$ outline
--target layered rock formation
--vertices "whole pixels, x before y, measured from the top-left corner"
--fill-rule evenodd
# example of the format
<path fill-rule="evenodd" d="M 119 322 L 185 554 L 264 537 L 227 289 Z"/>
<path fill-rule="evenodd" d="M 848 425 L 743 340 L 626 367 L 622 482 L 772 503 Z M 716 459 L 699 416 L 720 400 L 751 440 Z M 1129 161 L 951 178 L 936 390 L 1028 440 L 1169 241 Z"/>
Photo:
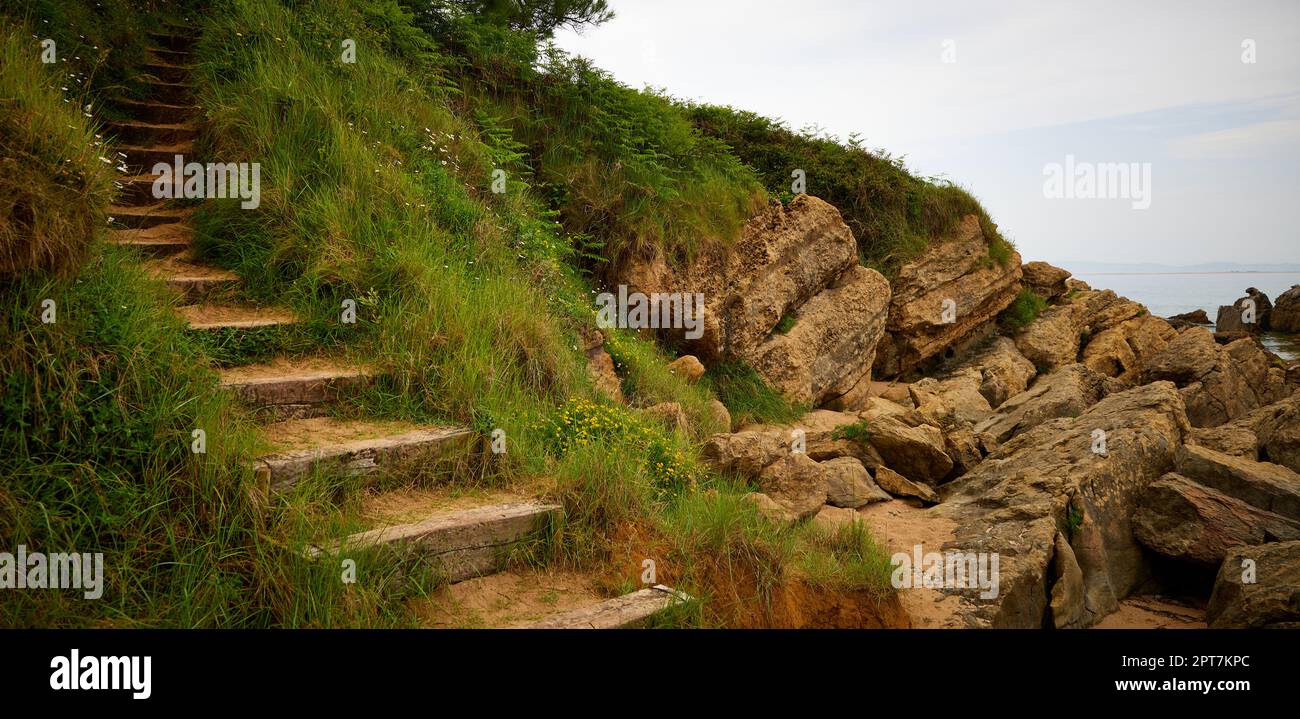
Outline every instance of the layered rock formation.
<path fill-rule="evenodd" d="M 1295 285 L 1278 296 L 1270 318 L 1270 326 L 1274 331 L 1292 333 L 1300 333 L 1300 285 Z"/>
<path fill-rule="evenodd" d="M 969 215 L 945 238 L 934 242 L 921 257 L 904 265 L 894 279 L 886 334 L 877 348 L 875 365 L 879 376 L 894 376 L 911 369 L 990 328 L 997 315 L 1011 303 L 1019 292 L 1022 273 L 1019 254 L 1014 253 L 1005 267 L 990 258 L 987 240 L 975 215 Z"/>
<path fill-rule="evenodd" d="M 786 206 L 775 201 L 746 224 L 734 245 L 708 247 L 683 267 L 673 267 L 653 248 L 623 258 L 612 270 L 612 281 L 651 297 L 656 293 L 701 293 L 705 302 L 701 335 L 693 338 L 681 327 L 661 330 L 670 340 L 697 355 L 705 364 L 739 359 L 753 366 L 768 383 L 795 401 L 818 405 L 844 394 L 869 375 L 877 342 L 884 330 L 890 299 L 890 284 L 877 272 L 858 266 L 855 240 L 836 208 L 814 197 L 799 195 Z M 793 318 L 793 327 L 784 334 L 774 331 L 784 318 Z"/>

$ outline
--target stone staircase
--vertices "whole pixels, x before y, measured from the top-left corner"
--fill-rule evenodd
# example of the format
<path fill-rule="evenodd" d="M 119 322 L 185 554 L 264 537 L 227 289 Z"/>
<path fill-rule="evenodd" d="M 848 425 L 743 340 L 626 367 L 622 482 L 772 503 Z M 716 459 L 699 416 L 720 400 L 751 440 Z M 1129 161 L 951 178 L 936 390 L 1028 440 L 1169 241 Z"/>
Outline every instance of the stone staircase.
<path fill-rule="evenodd" d="M 289 308 L 260 306 L 240 298 L 241 280 L 235 273 L 203 263 L 193 252 L 192 207 L 154 196 L 154 163 L 172 164 L 178 153 L 189 163 L 199 130 L 189 77 L 193 39 L 175 30 L 152 32 L 152 58 L 145 64 L 150 100 L 122 99 L 116 105 L 133 119 L 105 123 L 106 131 L 115 137 L 128 172 L 111 214 L 110 242 L 135 249 L 150 274 L 166 282 L 176 295 L 176 312 L 192 332 L 239 332 L 297 324 L 298 318 Z M 320 472 L 379 478 L 427 468 L 483 451 L 479 435 L 467 427 L 418 425 L 404 422 L 341 420 L 328 416 L 331 406 L 352 396 L 380 378 L 375 369 L 334 357 L 297 357 L 219 369 L 218 390 L 229 392 L 255 413 L 271 451 L 255 460 L 253 471 L 265 496 L 292 490 L 301 479 Z M 435 512 L 411 522 L 376 527 L 325 546 L 306 548 L 303 556 L 316 561 L 360 548 L 384 546 L 438 561 L 450 583 L 499 572 L 513 548 L 539 540 L 562 511 L 558 505 L 527 501 Z M 618 606 L 596 606 L 583 616 L 553 618 L 547 626 L 622 626 L 645 618 L 640 615 L 664 602 L 662 592 L 651 599 L 643 589 Z"/>

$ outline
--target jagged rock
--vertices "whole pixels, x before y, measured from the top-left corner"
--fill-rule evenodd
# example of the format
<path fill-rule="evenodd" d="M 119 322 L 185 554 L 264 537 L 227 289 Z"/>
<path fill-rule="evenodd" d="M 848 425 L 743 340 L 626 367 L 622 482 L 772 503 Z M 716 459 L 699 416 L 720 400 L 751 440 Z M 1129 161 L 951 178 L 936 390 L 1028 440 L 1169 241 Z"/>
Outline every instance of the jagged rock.
<path fill-rule="evenodd" d="M 1056 533 L 1065 527 L 1069 506 L 1076 503 L 1095 544 L 1087 548 L 1088 562 L 1083 562 L 1080 544 L 1072 544 L 1083 575 L 1086 605 L 1101 606 L 1106 590 L 1119 599 L 1131 593 L 1150 574 L 1145 557 L 1133 537 L 1128 521 L 1137 499 L 1146 486 L 1173 468 L 1174 454 L 1191 429 L 1176 389 L 1170 382 L 1158 382 L 1110 395 L 1076 418 L 1053 419 L 1008 441 L 968 474 L 943 486 L 943 503 L 928 512 L 938 518 L 955 522 L 957 528 L 943 546 L 964 552 L 997 552 L 1000 557 L 1000 590 L 997 598 L 982 598 L 976 589 L 953 590 L 962 598 L 956 609 L 960 625 L 1039 628 L 1046 618 Z M 1108 455 L 1093 454 L 1090 434 L 1097 427 L 1109 428 Z M 1080 626 L 1089 626 L 1097 620 L 1093 609 L 1080 616 Z"/>
<path fill-rule="evenodd" d="M 1270 323 L 1273 306 L 1267 295 L 1252 287 L 1246 289 L 1246 296 L 1238 299 L 1233 305 L 1219 307 L 1215 323 L 1215 332 L 1220 333 L 1242 332 L 1253 333 L 1270 329 Z"/>
<path fill-rule="evenodd" d="M 945 432 L 945 448 L 949 456 L 953 461 L 952 475 L 959 476 L 968 472 L 980 463 L 983 459 L 978 440 L 972 431 L 961 429 Z"/>
<path fill-rule="evenodd" d="M 702 293 L 705 302 L 700 337 L 688 337 L 684 327 L 660 331 L 705 362 L 743 360 L 791 398 L 819 405 L 845 393 L 868 375 L 889 303 L 889 285 L 879 274 L 857 265 L 857 244 L 836 208 L 814 197 L 799 195 L 785 206 L 775 200 L 743 226 L 740 237 L 732 245 L 712 244 L 701 249 L 686 266 L 670 267 L 659 249 L 651 245 L 638 247 L 611 264 L 611 279 L 634 293 Z M 788 336 L 773 332 L 783 317 L 793 313 L 797 321 Z"/>
<path fill-rule="evenodd" d="M 1080 626 L 1091 626 L 1119 608 L 1119 603 L 1111 583 L 1106 539 L 1096 516 L 1087 510 L 1088 501 L 1077 493 L 1069 502 L 1073 514 L 1081 519 L 1071 534 L 1070 543 L 1075 559 L 1084 576 L 1084 608 L 1077 621 Z"/>
<path fill-rule="evenodd" d="M 1073 550 L 1064 535 L 1058 531 L 1054 540 L 1053 574 L 1055 579 L 1051 591 L 1050 609 L 1054 626 L 1058 629 L 1082 627 L 1085 605 L 1085 589 L 1082 571 L 1077 561 Z"/>
<path fill-rule="evenodd" d="M 940 501 L 938 494 L 932 489 L 926 485 L 910 481 L 902 475 L 884 466 L 876 468 L 875 482 L 879 487 L 894 496 L 915 498 L 927 503 L 934 504 Z"/>
<path fill-rule="evenodd" d="M 1174 473 L 1169 473 L 1148 487 L 1132 517 L 1134 536 L 1145 546 L 1161 555 L 1210 567 L 1218 567 L 1230 549 L 1240 546 L 1261 544 L 1266 542 L 1300 539 L 1300 523 L 1258 508 Z"/>
<path fill-rule="evenodd" d="M 934 242 L 919 258 L 902 266 L 894 279 L 886 335 L 878 346 L 876 368 L 880 376 L 895 376 L 977 334 L 1014 300 L 1020 289 L 1021 268 L 1019 253 L 1013 253 L 1006 267 L 989 261 L 988 244 L 976 215 L 967 215 L 947 237 Z M 955 310 L 951 322 L 945 322 L 944 306 L 949 299 Z"/>
<path fill-rule="evenodd" d="M 692 384 L 702 378 L 705 372 L 705 368 L 698 358 L 692 355 L 683 355 L 667 365 L 667 369 L 674 374 L 681 377 Z"/>
<path fill-rule="evenodd" d="M 1199 429 L 1193 433 L 1197 444 L 1228 454 L 1243 457 L 1252 460 L 1264 460 L 1287 467 L 1300 473 L 1300 395 L 1293 395 L 1288 398 L 1255 410 L 1231 422 L 1211 428 Z"/>
<path fill-rule="evenodd" d="M 1190 312 L 1174 315 L 1166 318 L 1171 324 L 1178 323 L 1183 323 L 1193 325 L 1206 325 L 1211 323 L 1210 319 L 1203 309 L 1198 309 Z"/>
<path fill-rule="evenodd" d="M 701 451 L 702 460 L 718 473 L 735 472 L 749 479 L 757 478 L 764 468 L 781 458 L 789 454 L 789 446 L 780 434 L 768 431 L 742 431 L 734 433 L 719 433 L 708 438 Z"/>
<path fill-rule="evenodd" d="M 730 431 L 732 423 L 731 415 L 726 405 L 717 399 L 711 399 L 709 407 L 711 416 L 715 419 L 717 425 L 725 431 Z"/>
<path fill-rule="evenodd" d="M 846 394 L 859 382 L 868 380 L 876 345 L 884 331 L 890 294 L 889 282 L 876 271 L 856 266 L 846 271 L 840 279 L 810 299 L 794 311 L 795 324 L 786 334 L 775 333 L 754 350 L 748 358 L 754 369 L 782 394 L 793 401 L 815 405 Z"/>
<path fill-rule="evenodd" d="M 1106 395 L 1109 388 L 1106 378 L 1081 363 L 1064 367 L 1038 379 L 1030 389 L 1013 397 L 999 407 L 999 411 L 973 427 L 975 432 L 988 434 L 1001 444 L 1016 435 L 1054 418 L 1078 416 Z"/>
<path fill-rule="evenodd" d="M 1300 333 L 1300 285 L 1294 285 L 1278 297 L 1270 318 L 1270 327 L 1273 331 L 1291 333 Z"/>
<path fill-rule="evenodd" d="M 1120 323 L 1093 336 L 1084 348 L 1082 354 L 1082 362 L 1099 373 L 1116 378 L 1127 384 L 1135 383 L 1139 380 L 1147 362 L 1179 334 L 1167 321 L 1150 315 L 1143 315 Z"/>
<path fill-rule="evenodd" d="M 1079 308 L 1071 303 L 1051 307 L 1043 312 L 1017 335 L 1014 340 L 1018 349 L 1039 371 L 1050 372 L 1055 369 L 1076 362 L 1079 354 L 1080 330 L 1076 318 Z"/>
<path fill-rule="evenodd" d="M 1266 462 L 1258 462 L 1225 454 L 1203 447 L 1187 445 L 1180 448 L 1177 458 L 1177 469 L 1179 473 L 1215 490 L 1261 509 L 1295 520 L 1300 520 L 1300 475 L 1283 466 Z"/>
<path fill-rule="evenodd" d="M 979 390 L 992 408 L 997 408 L 1010 397 L 1025 391 L 1038 372 L 1035 367 L 1018 349 L 1014 341 L 1009 338 L 1000 336 L 959 366 L 978 368 L 982 377 Z"/>
<path fill-rule="evenodd" d="M 1278 366 L 1253 337 L 1239 340 L 1222 347 L 1216 344 L 1211 333 L 1202 328 L 1191 328 L 1181 332 L 1150 359 L 1145 377 L 1148 381 L 1167 380 L 1177 383 L 1186 404 L 1189 418 L 1196 427 L 1213 427 L 1241 416 L 1259 407 L 1282 399 L 1294 389 L 1286 382 L 1286 370 Z"/>
<path fill-rule="evenodd" d="M 982 372 L 975 368 L 966 368 L 950 373 L 942 379 L 924 378 L 909 385 L 909 392 L 916 410 L 932 424 L 943 425 L 951 423 L 972 424 L 983 419 L 992 413 L 992 408 L 980 390 L 985 378 Z"/>
<path fill-rule="evenodd" d="M 1207 622 L 1211 628 L 1237 628 L 1300 627 L 1300 540 L 1236 549 L 1226 557 L 1218 573 L 1206 612 Z"/>
<path fill-rule="evenodd" d="M 890 496 L 877 485 L 864 465 L 858 460 L 852 457 L 840 457 L 819 463 L 826 471 L 826 503 L 835 507 L 854 509 L 872 502 L 889 500 Z"/>
<path fill-rule="evenodd" d="M 752 492 L 745 495 L 742 499 L 754 505 L 761 516 L 774 523 L 783 526 L 789 526 L 798 521 L 797 515 L 765 494 L 758 492 Z"/>
<path fill-rule="evenodd" d="M 1068 293 L 1067 280 L 1072 276 L 1070 272 L 1041 261 L 1033 261 L 1022 265 L 1022 284 L 1044 300 L 1051 301 Z"/>
<path fill-rule="evenodd" d="M 758 482 L 762 492 L 801 520 L 812 516 L 826 503 L 828 483 L 827 471 L 818 463 L 809 458 L 806 454 L 797 453 L 788 455 L 767 466 L 759 475 Z"/>
<path fill-rule="evenodd" d="M 953 462 L 946 452 L 943 432 L 937 427 L 921 422 L 913 415 L 895 415 L 879 414 L 868 421 L 869 443 L 879 454 L 884 463 L 912 481 L 933 485 L 947 476 L 952 469 Z"/>

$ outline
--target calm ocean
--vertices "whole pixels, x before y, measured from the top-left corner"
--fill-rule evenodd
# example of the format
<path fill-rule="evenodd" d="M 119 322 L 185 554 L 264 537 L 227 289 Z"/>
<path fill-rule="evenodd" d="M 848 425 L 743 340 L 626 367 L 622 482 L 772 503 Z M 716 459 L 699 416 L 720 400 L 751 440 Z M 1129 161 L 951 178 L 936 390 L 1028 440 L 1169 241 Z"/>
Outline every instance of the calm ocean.
<path fill-rule="evenodd" d="M 1129 274 L 1123 273 L 1079 273 L 1077 277 L 1097 289 L 1108 289 L 1145 305 L 1153 315 L 1164 317 L 1200 309 L 1204 309 L 1212 322 L 1219 306 L 1230 304 L 1244 295 L 1246 287 L 1254 287 L 1265 293 L 1272 300 L 1292 286 L 1300 283 L 1300 273 L 1236 272 L 1212 273 Z M 1300 344 L 1295 336 L 1267 335 L 1262 338 L 1266 346 L 1286 359 L 1300 359 Z"/>

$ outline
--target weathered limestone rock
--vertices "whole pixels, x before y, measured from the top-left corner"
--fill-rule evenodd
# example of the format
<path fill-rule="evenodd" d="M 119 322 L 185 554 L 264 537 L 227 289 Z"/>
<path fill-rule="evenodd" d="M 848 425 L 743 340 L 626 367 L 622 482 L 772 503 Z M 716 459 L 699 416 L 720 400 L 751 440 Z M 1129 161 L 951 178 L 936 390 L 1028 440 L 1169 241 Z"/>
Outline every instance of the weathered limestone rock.
<path fill-rule="evenodd" d="M 758 480 L 762 492 L 795 515 L 798 520 L 813 516 L 826 503 L 828 484 L 827 471 L 804 453 L 788 455 L 765 468 L 760 474 Z"/>
<path fill-rule="evenodd" d="M 817 405 L 848 393 L 857 384 L 868 379 L 876 345 L 884 331 L 890 290 L 888 281 L 876 271 L 856 266 L 846 271 L 836 282 L 810 299 L 794 311 L 795 324 L 786 334 L 774 333 L 748 356 L 751 365 L 776 389 L 793 401 Z"/>
<path fill-rule="evenodd" d="M 1119 379 L 1126 384 L 1137 383 L 1147 363 L 1174 338 L 1178 336 L 1178 332 L 1165 320 L 1149 315 L 1143 315 L 1120 323 L 1097 334 L 1085 346 L 1082 353 L 1082 362 L 1101 374 Z"/>
<path fill-rule="evenodd" d="M 1021 269 L 1019 253 L 1014 253 L 1005 267 L 989 260 L 988 244 L 977 217 L 970 214 L 962 220 L 949 236 L 933 243 L 921 257 L 903 266 L 894 279 L 886 335 L 877 351 L 876 369 L 881 376 L 896 376 L 977 333 L 1011 303 L 1020 290 Z M 945 322 L 945 301 L 952 301 L 955 312 L 951 322 Z"/>
<path fill-rule="evenodd" d="M 1018 349 L 1014 341 L 1009 338 L 999 336 L 961 365 L 962 368 L 970 367 L 979 369 L 982 377 L 979 390 L 992 408 L 997 408 L 1010 397 L 1025 391 L 1038 372 L 1036 368 Z"/>
<path fill-rule="evenodd" d="M 1166 380 L 1173 381 L 1180 387 L 1191 423 L 1198 427 L 1213 427 L 1241 416 L 1261 406 L 1274 402 L 1287 396 L 1294 388 L 1286 382 L 1286 370 L 1276 364 L 1253 337 L 1241 339 L 1222 347 L 1215 343 L 1213 335 L 1203 328 L 1191 328 L 1183 331 L 1152 357 L 1144 374 L 1147 381 Z"/>
<path fill-rule="evenodd" d="M 933 485 L 945 478 L 953 468 L 953 461 L 946 452 L 943 433 L 938 427 L 915 421 L 919 418 L 902 415 L 881 415 L 869 420 L 869 443 L 879 454 L 887 465 L 912 481 Z"/>
<path fill-rule="evenodd" d="M 1295 285 L 1278 296 L 1270 318 L 1270 327 L 1273 331 L 1291 333 L 1300 333 L 1300 285 Z"/>
<path fill-rule="evenodd" d="M 683 355 L 667 365 L 667 369 L 674 374 L 681 377 L 687 381 L 693 383 L 699 380 L 705 374 L 705 368 L 698 358 L 692 355 Z"/>
<path fill-rule="evenodd" d="M 861 521 L 857 513 L 851 509 L 826 505 L 813 517 L 812 522 L 826 532 L 832 534 L 847 526 L 857 523 Z"/>
<path fill-rule="evenodd" d="M 932 504 L 940 502 L 938 494 L 932 489 L 926 485 L 910 481 L 900 474 L 884 466 L 876 468 L 876 484 L 890 494 L 900 497 L 921 499 L 921 501 Z"/>
<path fill-rule="evenodd" d="M 1004 442 L 1016 435 L 1054 418 L 1078 416 L 1106 395 L 1109 389 L 1106 378 L 1082 364 L 1072 364 L 1042 377 L 1028 390 L 1012 397 L 1000 406 L 998 411 L 974 427 L 975 434 L 986 433 L 999 442 Z"/>
<path fill-rule="evenodd" d="M 584 328 L 581 335 L 587 360 L 587 369 L 597 390 L 613 401 L 623 403 L 622 383 L 616 372 L 612 358 L 604 348 L 604 335 L 594 328 Z"/>
<path fill-rule="evenodd" d="M 1070 272 L 1041 261 L 1033 261 L 1022 265 L 1022 284 L 1043 299 L 1049 302 L 1065 295 L 1068 291 L 1067 280 L 1072 276 Z"/>
<path fill-rule="evenodd" d="M 1300 628 L 1300 540 L 1236 549 L 1226 557 L 1219 571 L 1207 609 L 1207 622 L 1211 628 Z"/>
<path fill-rule="evenodd" d="M 1267 295 L 1252 287 L 1246 289 L 1246 296 L 1238 299 L 1233 305 L 1219 307 L 1215 325 L 1215 331 L 1221 333 L 1243 332 L 1254 333 L 1270 329 L 1273 306 Z"/>
<path fill-rule="evenodd" d="M 957 524 L 953 539 L 944 546 L 962 552 L 997 552 L 1000 557 L 1000 592 L 997 598 L 983 599 L 975 589 L 952 590 L 962 598 L 956 610 L 964 626 L 1041 627 L 1048 611 L 1057 533 L 1065 527 L 1072 502 L 1084 518 L 1077 534 L 1080 541 L 1091 535 L 1091 545 L 1071 542 L 1083 577 L 1085 606 L 1101 607 L 1107 592 L 1120 599 L 1134 590 L 1149 574 L 1144 555 L 1132 535 L 1129 519 L 1138 498 L 1148 485 L 1173 468 L 1175 454 L 1190 430 L 1177 389 L 1169 382 L 1157 382 L 1107 396 L 1078 417 L 1053 419 L 1004 443 L 971 472 L 942 488 L 943 503 L 928 512 Z M 1104 427 L 1109 435 L 1107 455 L 1092 452 L 1092 430 Z M 1097 618 L 1091 609 L 1080 614 L 1079 626 L 1089 626 Z"/>
<path fill-rule="evenodd" d="M 733 472 L 750 479 L 757 478 L 764 468 L 781 458 L 789 454 L 789 446 L 778 433 L 767 431 L 743 431 L 734 433 L 721 433 L 713 435 L 706 441 L 701 451 L 702 459 L 718 473 Z"/>
<path fill-rule="evenodd" d="M 1176 473 L 1169 473 L 1147 488 L 1132 519 L 1135 537 L 1145 546 L 1161 555 L 1210 567 L 1218 567 L 1231 549 L 1265 542 L 1300 539 L 1300 522 L 1263 510 L 1195 482 Z"/>
<path fill-rule="evenodd" d="M 883 491 L 874 481 L 864 465 L 858 460 L 852 457 L 841 457 L 819 463 L 826 473 L 826 503 L 835 507 L 854 509 L 876 501 L 886 501 L 890 499 L 890 495 Z"/>
<path fill-rule="evenodd" d="M 1166 320 L 1172 324 L 1197 325 L 1204 325 L 1211 324 L 1209 317 L 1203 309 L 1198 309 L 1190 312 L 1169 316 Z"/>
<path fill-rule="evenodd" d="M 1261 509 L 1295 520 L 1300 520 L 1300 474 L 1280 465 L 1254 461 L 1221 453 L 1204 447 L 1188 445 L 1180 448 L 1177 457 L 1177 471 L 1199 483 Z"/>
<path fill-rule="evenodd" d="M 775 201 L 746 224 L 735 244 L 707 246 L 686 266 L 672 268 L 656 247 L 641 248 L 613 263 L 612 282 L 625 285 L 630 293 L 701 293 L 704 303 L 701 336 L 688 338 L 685 327 L 660 331 L 705 362 L 741 359 L 753 366 L 770 383 L 793 399 L 819 405 L 843 394 L 868 375 L 889 304 L 889 286 L 882 276 L 857 264 L 857 245 L 836 208 L 814 197 L 799 195 L 787 205 Z M 788 313 L 797 320 L 789 335 L 772 332 Z"/>
<path fill-rule="evenodd" d="M 1054 626 L 1058 629 L 1082 627 L 1085 605 L 1085 589 L 1082 570 L 1066 537 L 1058 530 L 1054 540 L 1053 572 L 1055 579 L 1051 592 L 1050 609 Z"/>
<path fill-rule="evenodd" d="M 645 409 L 646 413 L 650 415 L 668 429 L 674 431 L 689 433 L 689 422 L 684 411 L 678 402 L 660 402 Z"/>
<path fill-rule="evenodd" d="M 716 420 L 716 424 L 725 432 L 731 430 L 732 421 L 730 413 L 727 407 L 720 401 L 716 399 L 712 399 L 709 406 L 711 416 Z"/>
<path fill-rule="evenodd" d="M 1080 310 L 1073 302 L 1050 307 L 1044 311 L 1014 338 L 1018 349 L 1039 371 L 1050 372 L 1055 369 L 1076 362 L 1078 357 L 1081 331 L 1076 318 Z"/>
<path fill-rule="evenodd" d="M 1228 454 L 1242 457 L 1252 460 L 1264 460 L 1285 466 L 1300 473 L 1300 394 L 1254 410 L 1231 422 L 1211 428 L 1199 429 L 1194 432 L 1196 444 Z"/>

